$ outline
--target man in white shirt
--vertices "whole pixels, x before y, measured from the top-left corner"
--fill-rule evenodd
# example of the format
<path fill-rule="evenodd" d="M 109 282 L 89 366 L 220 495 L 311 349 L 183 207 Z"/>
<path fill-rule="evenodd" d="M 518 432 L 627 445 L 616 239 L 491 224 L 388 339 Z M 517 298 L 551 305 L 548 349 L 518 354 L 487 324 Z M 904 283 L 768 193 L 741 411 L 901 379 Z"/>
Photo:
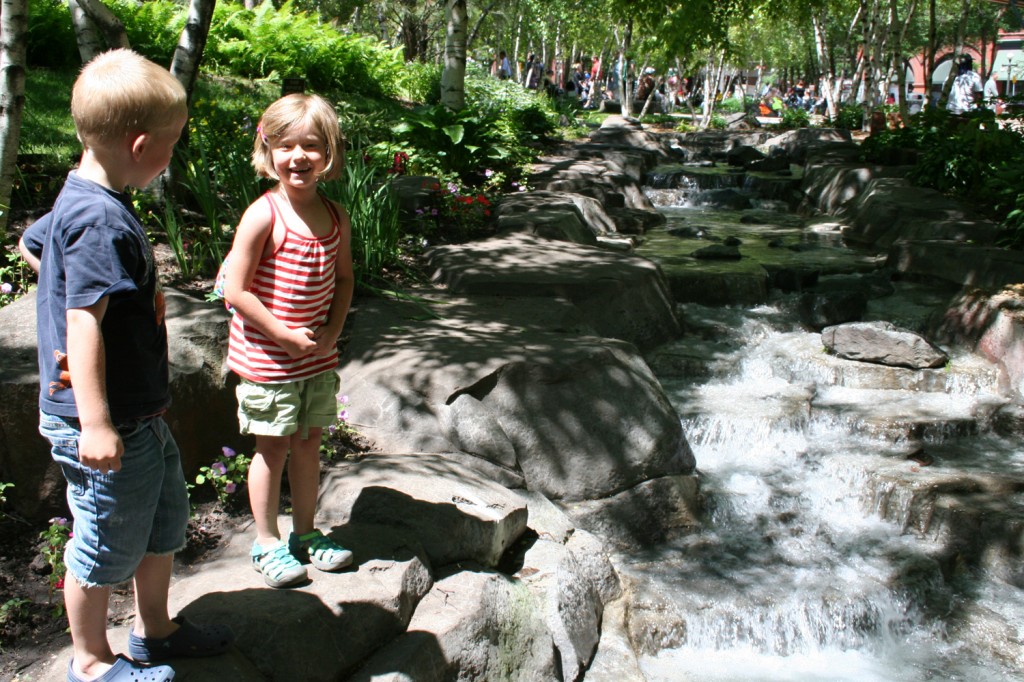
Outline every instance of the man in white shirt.
<path fill-rule="evenodd" d="M 973 69 L 973 60 L 971 56 L 963 53 L 958 61 L 958 74 L 953 82 L 946 108 L 954 115 L 961 115 L 976 108 L 980 102 L 983 92 L 983 84 L 981 78 Z"/>

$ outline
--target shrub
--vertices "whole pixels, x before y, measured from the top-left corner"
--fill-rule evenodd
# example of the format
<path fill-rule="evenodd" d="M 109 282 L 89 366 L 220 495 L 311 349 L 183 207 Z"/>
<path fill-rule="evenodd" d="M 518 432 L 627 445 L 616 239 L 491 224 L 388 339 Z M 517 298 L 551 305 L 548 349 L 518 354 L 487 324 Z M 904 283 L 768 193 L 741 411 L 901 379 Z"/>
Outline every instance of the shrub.
<path fill-rule="evenodd" d="M 787 129 L 794 129 L 808 127 L 810 123 L 810 117 L 808 112 L 802 108 L 785 108 L 782 112 L 780 127 Z"/>
<path fill-rule="evenodd" d="M 77 41 L 71 25 L 67 3 L 59 0 L 36 0 L 29 3 L 29 10 L 27 44 L 27 62 L 30 66 L 58 69 L 65 69 L 80 66 L 81 61 L 77 47 Z"/>
<path fill-rule="evenodd" d="M 860 105 L 852 104 L 848 104 L 839 106 L 836 117 L 832 124 L 834 127 L 848 130 L 861 130 L 863 126 L 863 109 Z"/>

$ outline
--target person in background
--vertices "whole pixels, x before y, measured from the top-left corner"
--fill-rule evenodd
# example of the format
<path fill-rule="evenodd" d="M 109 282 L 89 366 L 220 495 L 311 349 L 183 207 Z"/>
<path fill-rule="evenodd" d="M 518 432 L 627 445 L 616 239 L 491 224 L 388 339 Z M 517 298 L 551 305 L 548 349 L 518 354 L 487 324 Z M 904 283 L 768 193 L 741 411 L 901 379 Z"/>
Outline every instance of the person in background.
<path fill-rule="evenodd" d="M 500 51 L 498 57 L 496 64 L 496 76 L 501 80 L 507 80 L 512 76 L 511 66 L 505 51 Z"/>
<path fill-rule="evenodd" d="M 954 79 L 947 104 L 948 111 L 955 115 L 962 115 L 976 108 L 981 103 L 984 87 L 980 76 L 973 69 L 973 58 L 968 54 L 962 54 L 958 61 L 958 75 Z"/>
<path fill-rule="evenodd" d="M 174 679 L 170 665 L 145 666 L 171 658 L 207 656 L 224 652 L 234 638 L 227 626 L 198 625 L 180 616 L 169 618 L 168 596 L 174 553 L 185 546 L 190 506 L 178 448 L 162 416 L 171 403 L 165 306 L 149 238 L 133 207 L 127 187 L 144 188 L 165 170 L 187 119 L 186 92 L 169 72 L 128 49 L 104 52 L 84 66 L 71 91 L 71 112 L 83 151 L 78 169 L 70 173 L 52 211 L 27 229 L 19 244 L 23 256 L 38 273 L 37 326 L 40 379 L 40 433 L 50 441 L 52 455 L 68 481 L 67 501 L 74 518 L 73 534 L 63 555 L 68 572 L 63 591 L 74 652 L 67 669 L 68 682 L 145 680 L 159 682 Z M 108 605 L 113 586 L 131 579 L 135 590 L 135 616 L 128 643 L 129 658 L 114 655 L 107 636 Z"/>

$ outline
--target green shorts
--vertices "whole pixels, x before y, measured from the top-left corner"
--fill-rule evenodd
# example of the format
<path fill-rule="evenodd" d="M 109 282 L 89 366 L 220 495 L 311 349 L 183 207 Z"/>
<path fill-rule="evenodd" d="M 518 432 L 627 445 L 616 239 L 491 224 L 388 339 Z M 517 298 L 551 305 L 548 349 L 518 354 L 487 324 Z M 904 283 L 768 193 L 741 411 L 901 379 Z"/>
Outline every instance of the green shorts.
<path fill-rule="evenodd" d="M 242 379 L 236 390 L 240 431 L 242 435 L 277 436 L 289 436 L 301 431 L 301 438 L 308 438 L 310 428 L 325 428 L 335 423 L 337 419 L 340 380 L 334 369 L 306 379 L 284 383 L 258 383 Z"/>

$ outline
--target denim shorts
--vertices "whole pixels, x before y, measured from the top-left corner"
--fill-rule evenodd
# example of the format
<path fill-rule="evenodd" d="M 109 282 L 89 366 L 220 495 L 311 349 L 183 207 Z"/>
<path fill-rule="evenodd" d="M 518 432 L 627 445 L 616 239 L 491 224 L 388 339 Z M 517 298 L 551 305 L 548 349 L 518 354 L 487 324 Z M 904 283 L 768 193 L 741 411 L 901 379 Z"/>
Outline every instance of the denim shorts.
<path fill-rule="evenodd" d="M 40 433 L 50 441 L 53 459 L 59 464 L 68 483 L 67 502 L 74 519 L 73 536 L 66 547 L 64 559 L 69 573 L 83 586 L 114 585 L 130 579 L 144 556 L 172 554 L 185 546 L 185 533 L 190 513 L 188 494 L 180 460 L 180 452 L 164 420 L 160 416 L 138 419 L 115 425 L 125 446 L 120 471 L 104 473 L 81 466 L 78 456 L 78 444 L 81 433 L 79 420 L 40 413 Z"/>
<path fill-rule="evenodd" d="M 243 435 L 274 436 L 290 436 L 299 431 L 302 438 L 308 438 L 309 428 L 326 428 L 337 421 L 338 401 L 337 396 L 340 386 L 340 379 L 333 369 L 306 379 L 283 383 L 258 383 L 242 379 L 236 389 L 240 430 Z"/>

